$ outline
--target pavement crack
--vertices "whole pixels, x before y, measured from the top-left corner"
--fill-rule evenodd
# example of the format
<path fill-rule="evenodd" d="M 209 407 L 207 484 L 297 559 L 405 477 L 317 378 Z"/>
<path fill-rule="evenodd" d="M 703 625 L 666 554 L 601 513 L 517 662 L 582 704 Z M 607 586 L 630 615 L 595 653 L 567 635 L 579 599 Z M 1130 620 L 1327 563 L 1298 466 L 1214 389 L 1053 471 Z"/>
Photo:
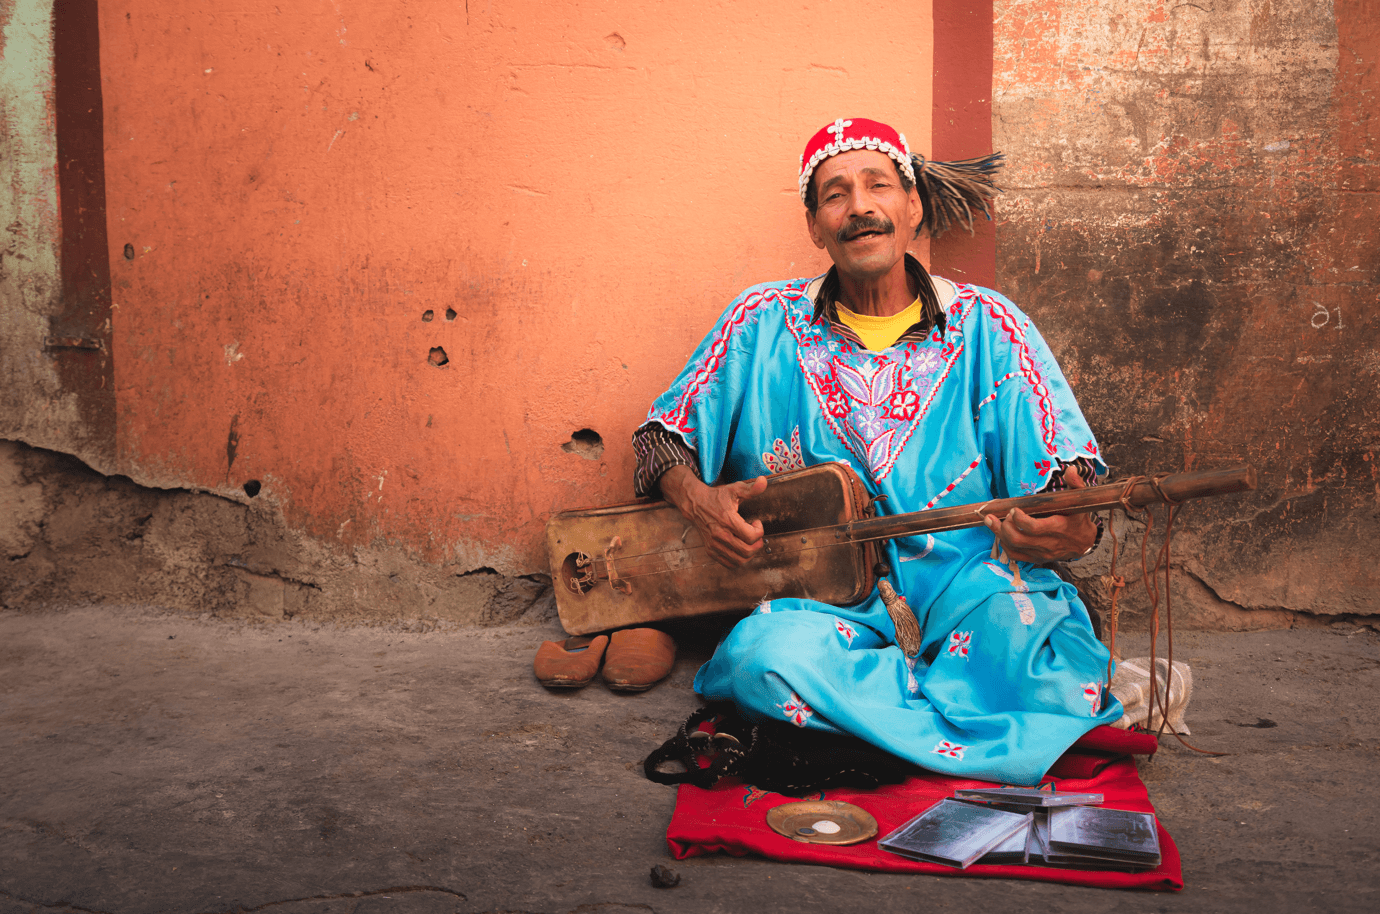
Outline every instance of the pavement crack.
<path fill-rule="evenodd" d="M 0 898 L 12 900 L 19 903 L 33 906 L 38 908 L 80 912 L 80 914 L 112 914 L 114 913 L 95 909 L 82 907 L 68 902 L 40 902 L 23 896 L 10 893 L 0 889 Z"/>
<path fill-rule="evenodd" d="M 57 825 L 33 819 L 15 819 L 0 822 L 0 827 L 9 830 L 17 830 L 21 829 L 33 832 L 40 836 L 57 838 L 63 843 L 77 848 L 89 854 L 95 851 L 78 838 Z"/>
<path fill-rule="evenodd" d="M 1292 751 L 1307 751 L 1311 752 L 1326 751 L 1351 750 L 1374 751 L 1380 748 L 1380 740 L 1372 739 L 1357 739 L 1357 740 L 1310 744 L 1302 743 L 1288 747 Z"/>
<path fill-rule="evenodd" d="M 268 902 L 252 907 L 234 907 L 222 911 L 204 912 L 199 914 L 250 914 L 283 905 L 312 901 L 331 901 L 417 893 L 435 893 L 448 895 L 463 901 L 469 900 L 464 893 L 440 886 L 417 885 L 413 886 L 398 886 L 372 890 L 311 895 Z M 7 899 L 40 909 L 69 911 L 81 914 L 115 914 L 112 912 L 79 906 L 66 901 L 44 902 L 0 890 L 0 899 Z"/>
<path fill-rule="evenodd" d="M 463 901 L 469 900 L 464 893 L 441 886 L 415 885 L 417 886 L 398 886 L 373 890 L 312 895 L 273 901 L 251 907 L 236 907 L 222 911 L 200 912 L 198 914 L 249 914 L 270 909 L 277 906 L 312 901 L 327 901 L 368 898 L 387 895 L 430 892 L 448 895 Z"/>

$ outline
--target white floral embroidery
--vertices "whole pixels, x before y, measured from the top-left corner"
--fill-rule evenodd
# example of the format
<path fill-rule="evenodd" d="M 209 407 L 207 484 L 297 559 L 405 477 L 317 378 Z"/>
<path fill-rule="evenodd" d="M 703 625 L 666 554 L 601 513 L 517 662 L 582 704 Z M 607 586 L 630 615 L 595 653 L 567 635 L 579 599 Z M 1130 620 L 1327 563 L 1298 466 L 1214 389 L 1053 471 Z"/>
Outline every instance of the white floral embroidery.
<path fill-rule="evenodd" d="M 945 740 L 939 743 L 931 752 L 960 760 L 964 758 L 964 752 L 968 747 Z"/>
<path fill-rule="evenodd" d="M 813 716 L 814 712 L 797 694 L 792 691 L 786 703 L 776 705 L 782 711 L 786 718 L 799 727 L 804 727 L 809 718 Z"/>
<path fill-rule="evenodd" d="M 963 632 L 955 631 L 950 634 L 946 652 L 950 655 L 958 656 L 965 660 L 968 659 L 973 634 L 970 630 Z"/>
<path fill-rule="evenodd" d="M 836 629 L 846 640 L 850 646 L 857 634 L 855 629 L 842 619 L 836 619 Z"/>
<path fill-rule="evenodd" d="M 803 365 L 807 371 L 817 374 L 822 374 L 828 369 L 828 360 L 823 351 L 816 349 L 811 349 L 802 356 Z"/>
<path fill-rule="evenodd" d="M 1096 682 L 1082 684 L 1083 697 L 1091 704 L 1090 712 L 1090 716 L 1096 716 L 1101 708 L 1102 688 L 1100 683 Z"/>
<path fill-rule="evenodd" d="M 886 429 L 879 409 L 871 407 L 858 407 L 855 411 L 851 422 L 863 435 L 867 439 L 873 439 L 880 435 Z"/>
<path fill-rule="evenodd" d="M 938 371 L 943 365 L 943 360 L 939 352 L 933 349 L 925 349 L 913 355 L 908 363 L 913 376 L 919 381 L 919 376 L 931 375 Z"/>
<path fill-rule="evenodd" d="M 1029 596 L 1023 592 L 1013 592 L 1010 595 L 1014 604 L 1018 610 L 1020 621 L 1027 626 L 1033 624 L 1036 617 L 1036 613 L 1034 605 Z"/>
<path fill-rule="evenodd" d="M 764 465 L 770 473 L 774 474 L 797 469 L 803 469 L 805 465 L 801 449 L 799 426 L 796 426 L 792 433 L 789 445 L 782 439 L 776 439 L 771 452 L 763 452 L 761 456 Z"/>

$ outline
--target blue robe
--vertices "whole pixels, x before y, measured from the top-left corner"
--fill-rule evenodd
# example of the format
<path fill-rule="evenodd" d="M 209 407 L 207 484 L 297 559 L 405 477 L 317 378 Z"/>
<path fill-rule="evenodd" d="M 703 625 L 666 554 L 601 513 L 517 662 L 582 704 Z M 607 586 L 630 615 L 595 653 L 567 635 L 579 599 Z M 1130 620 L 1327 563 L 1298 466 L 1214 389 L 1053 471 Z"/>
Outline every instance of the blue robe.
<path fill-rule="evenodd" d="M 819 278 L 755 285 L 730 305 L 647 418 L 682 437 L 696 451 L 702 479 L 724 483 L 831 460 L 852 466 L 888 515 L 1033 493 L 1045 487 L 1059 460 L 1089 459 L 1105 474 L 1097 445 L 1051 353 L 1029 319 L 1006 298 L 987 289 L 963 284 L 946 310 L 947 326 L 920 343 L 902 343 L 882 351 L 864 350 L 812 315 Z M 881 547 L 895 586 L 917 616 L 923 641 L 919 657 L 908 659 L 895 643 L 895 628 L 877 592 L 856 606 L 838 607 L 804 599 L 771 599 L 737 624 L 698 673 L 694 688 L 707 699 L 732 699 L 749 718 L 789 720 L 802 727 L 851 733 L 933 771 L 1015 784 L 1035 784 L 1058 756 L 1084 732 L 1121 717 L 1120 705 L 1105 692 L 1109 653 L 1095 637 L 1077 591 L 1049 570 L 1022 563 L 1020 586 L 1007 566 L 990 558 L 994 538 L 985 527 L 892 540 Z"/>

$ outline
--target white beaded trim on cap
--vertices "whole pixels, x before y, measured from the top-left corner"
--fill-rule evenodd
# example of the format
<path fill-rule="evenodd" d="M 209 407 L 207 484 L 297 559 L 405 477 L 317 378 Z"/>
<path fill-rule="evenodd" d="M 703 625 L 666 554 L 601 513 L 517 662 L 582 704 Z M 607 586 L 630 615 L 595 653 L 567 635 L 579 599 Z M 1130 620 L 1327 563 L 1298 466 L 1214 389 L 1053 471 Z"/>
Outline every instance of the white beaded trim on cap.
<path fill-rule="evenodd" d="M 817 165 L 825 159 L 844 152 L 861 149 L 881 151 L 896 162 L 899 168 L 914 185 L 916 180 L 906 139 L 903 134 L 897 134 L 905 149 L 899 150 L 892 144 L 879 138 L 861 137 L 830 143 L 815 152 L 807 164 L 803 163 L 802 153 L 802 169 L 799 181 L 799 191 L 802 202 L 806 198 L 809 181 Z"/>

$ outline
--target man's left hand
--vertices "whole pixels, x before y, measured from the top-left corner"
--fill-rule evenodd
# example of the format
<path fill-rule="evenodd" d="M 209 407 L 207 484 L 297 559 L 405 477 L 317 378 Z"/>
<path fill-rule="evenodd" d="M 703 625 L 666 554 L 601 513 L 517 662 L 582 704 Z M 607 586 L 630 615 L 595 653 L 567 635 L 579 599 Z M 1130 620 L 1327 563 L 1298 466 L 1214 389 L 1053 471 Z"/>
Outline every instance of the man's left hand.
<path fill-rule="evenodd" d="M 1035 519 L 1019 509 L 1012 509 L 1003 520 L 990 515 L 985 517 L 985 524 L 999 540 L 1008 558 L 1040 564 L 1074 559 L 1083 556 L 1096 541 L 1096 526 L 1090 514 L 1055 515 Z M 1086 485 L 1073 466 L 1065 467 L 1063 478 L 1070 489 L 1084 488 Z"/>

